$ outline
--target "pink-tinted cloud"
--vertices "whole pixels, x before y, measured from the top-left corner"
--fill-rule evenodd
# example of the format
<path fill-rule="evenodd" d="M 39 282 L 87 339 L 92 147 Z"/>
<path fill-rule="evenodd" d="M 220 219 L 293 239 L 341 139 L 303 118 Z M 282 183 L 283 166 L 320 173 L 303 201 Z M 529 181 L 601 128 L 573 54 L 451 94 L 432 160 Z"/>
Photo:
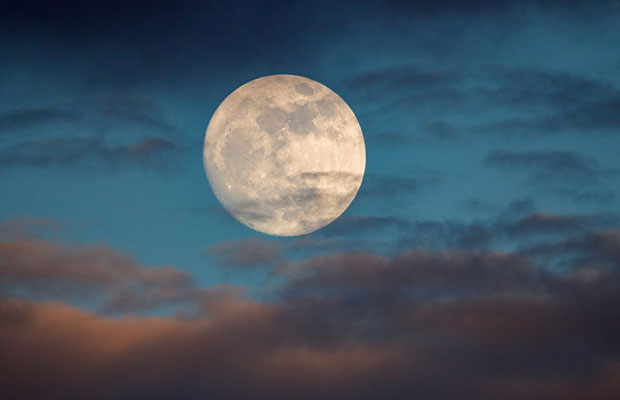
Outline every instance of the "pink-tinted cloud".
<path fill-rule="evenodd" d="M 0 240 L 33 239 L 39 237 L 42 231 L 50 231 L 56 233 L 60 231 L 61 227 L 59 221 L 49 218 L 45 218 L 29 216 L 22 216 L 22 217 L 5 220 L 0 222 Z"/>
<path fill-rule="evenodd" d="M 271 271 L 279 275 L 281 286 L 265 301 L 249 300 L 241 287 L 198 288 L 190 276 L 172 267 L 149 267 L 107 247 L 87 247 L 32 240 L 0 243 L 0 272 L 5 296 L 0 305 L 0 397 L 8 399 L 90 398 L 277 399 L 475 398 L 494 399 L 615 399 L 620 389 L 620 319 L 616 311 L 620 298 L 619 233 L 611 231 L 587 236 L 576 242 L 582 254 L 579 263 L 564 271 L 546 271 L 523 254 L 473 251 L 408 251 L 392 256 L 363 253 L 345 253 L 277 263 Z M 91 296 L 94 291 L 103 299 L 98 310 L 124 312 L 120 318 L 69 306 Z M 169 316 L 150 317 L 138 312 L 180 303 L 187 312 Z M 45 294 L 46 301 L 19 299 Z"/>
<path fill-rule="evenodd" d="M 49 299 L 88 302 L 106 312 L 129 312 L 150 311 L 161 305 L 199 303 L 206 294 L 204 290 L 196 288 L 193 278 L 187 273 L 172 267 L 150 267 L 142 265 L 131 257 L 105 246 L 88 246 L 61 244 L 56 242 L 37 240 L 0 241 L 0 290 L 10 296 L 19 294 L 42 300 Z"/>

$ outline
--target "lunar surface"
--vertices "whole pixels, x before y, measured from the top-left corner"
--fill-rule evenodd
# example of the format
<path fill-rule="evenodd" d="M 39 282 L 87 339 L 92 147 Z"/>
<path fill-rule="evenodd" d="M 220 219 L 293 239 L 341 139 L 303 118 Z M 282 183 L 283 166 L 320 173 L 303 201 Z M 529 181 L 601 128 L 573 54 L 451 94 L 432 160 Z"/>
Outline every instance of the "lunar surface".
<path fill-rule="evenodd" d="M 207 178 L 218 200 L 231 215 L 250 228 L 272 235 L 292 236 L 310 233 L 325 226 L 340 216 L 354 199 L 362 182 L 366 158 L 364 140 L 360 126 L 353 112 L 339 96 L 322 84 L 303 77 L 291 75 L 272 75 L 250 81 L 233 92 L 220 104 L 209 123 L 204 140 L 203 159 Z"/>

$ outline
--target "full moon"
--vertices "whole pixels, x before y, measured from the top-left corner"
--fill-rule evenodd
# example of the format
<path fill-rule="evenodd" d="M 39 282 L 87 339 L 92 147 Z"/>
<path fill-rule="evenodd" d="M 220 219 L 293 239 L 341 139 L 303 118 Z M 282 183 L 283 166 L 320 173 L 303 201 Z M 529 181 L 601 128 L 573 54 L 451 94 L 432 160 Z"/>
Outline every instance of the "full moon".
<path fill-rule="evenodd" d="M 338 95 L 320 83 L 304 77 L 292 75 L 272 75 L 250 81 L 232 92 L 219 106 L 209 122 L 204 139 L 203 158 L 206 175 L 215 195 L 224 208 L 237 220 L 256 231 L 279 236 L 295 236 L 313 232 L 329 224 L 341 215 L 351 203 L 359 190 L 364 175 L 366 158 L 363 134 L 354 113 Z"/>

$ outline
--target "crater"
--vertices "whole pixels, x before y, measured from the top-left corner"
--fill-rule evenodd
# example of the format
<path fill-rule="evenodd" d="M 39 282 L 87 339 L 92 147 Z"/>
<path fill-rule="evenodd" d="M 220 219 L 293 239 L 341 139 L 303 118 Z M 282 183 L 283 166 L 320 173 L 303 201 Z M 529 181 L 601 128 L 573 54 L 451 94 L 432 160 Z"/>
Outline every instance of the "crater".
<path fill-rule="evenodd" d="M 288 118 L 289 127 L 292 132 L 302 135 L 306 135 L 312 131 L 316 129 L 313 120 L 316 114 L 313 110 L 311 110 L 307 104 L 302 106 L 296 105 L 295 110 L 289 113 Z"/>
<path fill-rule="evenodd" d="M 275 134 L 282 129 L 286 125 L 287 121 L 287 112 L 280 108 L 277 107 L 273 108 L 268 108 L 256 118 L 257 124 L 265 131 L 270 134 Z"/>
<path fill-rule="evenodd" d="M 310 96 L 314 94 L 314 91 L 308 84 L 304 83 L 300 83 L 296 85 L 295 84 L 295 88 L 296 92 L 302 95 L 306 96 Z"/>

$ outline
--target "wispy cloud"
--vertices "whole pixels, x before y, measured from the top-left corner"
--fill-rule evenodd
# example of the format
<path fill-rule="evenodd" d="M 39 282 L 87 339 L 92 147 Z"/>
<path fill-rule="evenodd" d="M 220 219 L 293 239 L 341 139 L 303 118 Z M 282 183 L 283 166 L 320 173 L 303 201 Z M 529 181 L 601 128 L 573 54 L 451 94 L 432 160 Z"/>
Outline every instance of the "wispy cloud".
<path fill-rule="evenodd" d="M 564 185 L 590 185 L 600 183 L 603 178 L 609 175 L 611 171 L 602 167 L 596 159 L 573 152 L 561 151 L 540 151 L 520 152 L 504 150 L 497 150 L 487 154 L 483 162 L 489 166 L 497 167 L 506 171 L 518 170 L 528 172 L 530 181 L 534 183 L 553 186 Z"/>
<path fill-rule="evenodd" d="M 165 138 L 149 138 L 127 145 L 108 145 L 103 138 L 89 137 L 83 138 L 57 138 L 23 142 L 0 150 L 0 168 L 8 168 L 17 166 L 35 168 L 39 167 L 62 166 L 62 167 L 100 165 L 110 169 L 118 169 L 124 167 L 152 167 L 164 171 L 169 170 L 174 166 L 177 154 L 179 150 L 175 144 Z"/>
<path fill-rule="evenodd" d="M 396 90 L 411 89 L 417 90 L 424 87 L 451 84 L 459 81 L 459 75 L 450 71 L 426 70 L 412 66 L 404 66 L 373 71 L 361 74 L 347 80 L 345 84 L 352 88 L 360 90 L 377 89 L 392 91 Z"/>
<path fill-rule="evenodd" d="M 46 124 L 63 122 L 68 123 L 77 123 L 81 118 L 80 114 L 69 110 L 50 108 L 22 108 L 16 110 L 5 112 L 0 115 L 0 134 L 6 134 L 11 132 Z"/>
<path fill-rule="evenodd" d="M 519 116 L 511 116 L 499 120 L 482 122 L 470 128 L 471 132 L 493 133 L 504 135 L 533 135 L 543 133 L 568 133 L 589 134 L 600 131 L 614 134 L 620 126 L 620 89 L 611 83 L 564 72 L 530 68 L 513 69 L 497 68 L 490 72 L 489 80 L 496 83 L 494 87 L 485 87 L 476 89 L 475 95 L 484 101 L 487 107 L 514 111 L 519 109 Z"/>

